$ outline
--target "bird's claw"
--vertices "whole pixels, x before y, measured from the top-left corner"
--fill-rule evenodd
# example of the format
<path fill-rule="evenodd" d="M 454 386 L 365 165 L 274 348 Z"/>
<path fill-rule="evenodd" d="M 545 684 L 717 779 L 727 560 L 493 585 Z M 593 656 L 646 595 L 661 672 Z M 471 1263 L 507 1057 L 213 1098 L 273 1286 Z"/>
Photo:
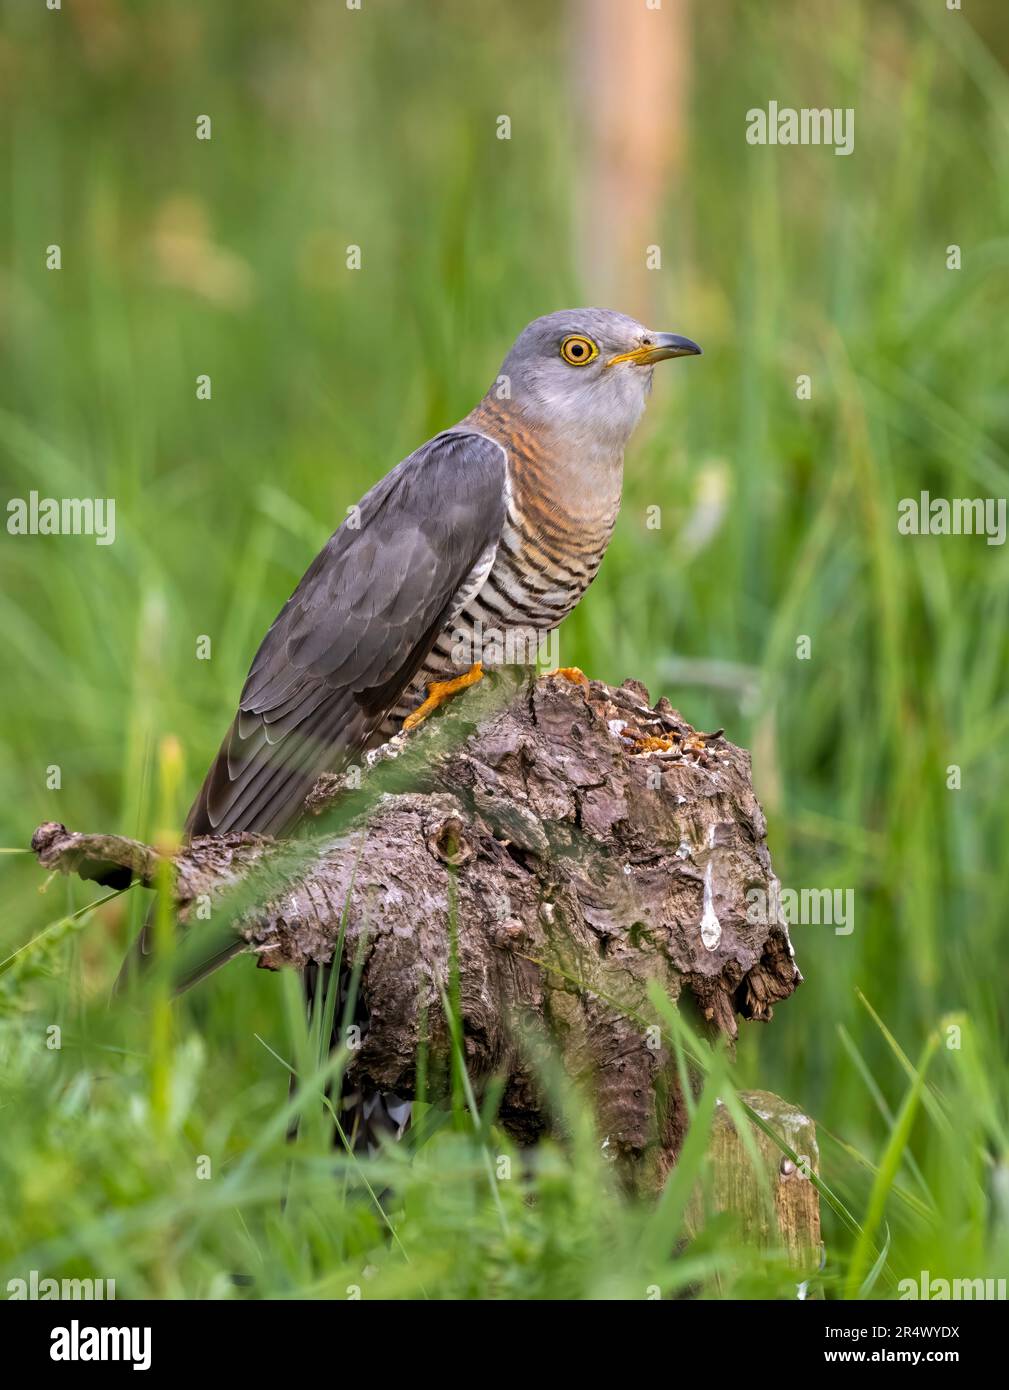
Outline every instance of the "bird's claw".
<path fill-rule="evenodd" d="M 427 686 L 428 695 L 421 705 L 407 716 L 402 725 L 404 732 L 413 729 L 450 698 L 461 691 L 479 682 L 483 676 L 482 662 L 475 662 L 468 671 L 450 680 L 439 682 L 433 682 Z"/>
<path fill-rule="evenodd" d="M 544 673 L 543 679 L 557 676 L 588 689 L 590 684 L 589 680 L 578 667 L 558 667 L 552 671 Z"/>

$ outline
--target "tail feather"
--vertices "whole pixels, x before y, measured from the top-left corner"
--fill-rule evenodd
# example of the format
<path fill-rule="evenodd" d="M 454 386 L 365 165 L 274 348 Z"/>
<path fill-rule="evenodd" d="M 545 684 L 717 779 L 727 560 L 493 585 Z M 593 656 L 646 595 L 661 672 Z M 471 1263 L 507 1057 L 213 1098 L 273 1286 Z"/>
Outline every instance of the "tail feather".
<path fill-rule="evenodd" d="M 246 942 L 228 929 L 220 932 L 201 932 L 198 942 L 188 942 L 184 936 L 181 940 L 180 966 L 173 980 L 173 993 L 181 994 L 213 973 L 245 948 Z M 129 948 L 113 985 L 113 997 L 119 997 L 152 966 L 154 954 L 154 917 L 157 906 L 155 902 L 149 909 L 138 936 Z"/>
<path fill-rule="evenodd" d="M 384 1091 L 368 1087 L 361 1087 L 354 1090 L 344 1090 L 339 1099 L 340 1126 L 355 1153 L 373 1156 L 380 1151 L 383 1140 L 400 1141 L 411 1125 L 413 1102 L 392 1091 Z M 321 1007 L 327 995 L 332 966 L 313 966 L 303 971 L 303 985 L 309 1017 L 316 1006 Z M 329 1048 L 330 1053 L 340 1045 L 351 975 L 351 971 L 342 967 Z M 359 1028 L 362 1041 L 366 1038 L 370 1020 L 367 1008 L 359 996 L 355 1004 L 353 1021 Z"/>

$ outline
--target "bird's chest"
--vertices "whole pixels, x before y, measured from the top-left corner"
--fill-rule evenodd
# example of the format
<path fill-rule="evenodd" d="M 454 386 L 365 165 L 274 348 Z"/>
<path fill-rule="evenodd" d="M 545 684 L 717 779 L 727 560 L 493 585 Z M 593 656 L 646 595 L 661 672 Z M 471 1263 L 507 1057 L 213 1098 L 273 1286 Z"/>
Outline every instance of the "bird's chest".
<path fill-rule="evenodd" d="M 500 645 L 501 639 L 520 644 L 520 655 L 505 658 L 509 664 L 522 664 L 521 651 L 530 645 L 525 637 L 554 630 L 575 607 L 596 574 L 613 530 L 619 503 L 619 493 L 591 511 L 576 512 L 544 493 L 535 498 L 515 485 L 510 492 L 504 525 L 493 564 L 484 580 L 469 597 L 452 623 L 454 630 Z"/>
<path fill-rule="evenodd" d="M 559 468 L 514 437 L 509 442 L 510 465 L 505 519 L 493 562 L 474 571 L 460 598 L 460 602 L 393 715 L 389 727 L 419 703 L 429 682 L 451 679 L 479 661 L 485 666 L 538 664 L 544 660 L 543 634 L 553 632 L 576 606 L 597 573 L 613 531 L 619 509 L 621 473 L 619 464 L 601 476 L 586 477 L 587 470 Z"/>

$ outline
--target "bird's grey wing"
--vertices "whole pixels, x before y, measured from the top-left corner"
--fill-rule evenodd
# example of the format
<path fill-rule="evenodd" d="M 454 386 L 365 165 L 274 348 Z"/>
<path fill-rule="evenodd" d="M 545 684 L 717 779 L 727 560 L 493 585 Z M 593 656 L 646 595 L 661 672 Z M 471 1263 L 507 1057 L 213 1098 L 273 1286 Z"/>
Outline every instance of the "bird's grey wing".
<path fill-rule="evenodd" d="M 192 835 L 248 830 L 281 835 L 297 822 L 305 796 L 321 772 L 346 766 L 372 735 L 414 677 L 445 624 L 452 619 L 469 576 L 492 554 L 502 531 L 506 486 L 504 449 L 482 434 L 450 430 L 430 440 L 376 485 L 330 539 L 280 613 L 257 652 L 241 696 L 238 712 L 190 813 L 186 829 Z"/>

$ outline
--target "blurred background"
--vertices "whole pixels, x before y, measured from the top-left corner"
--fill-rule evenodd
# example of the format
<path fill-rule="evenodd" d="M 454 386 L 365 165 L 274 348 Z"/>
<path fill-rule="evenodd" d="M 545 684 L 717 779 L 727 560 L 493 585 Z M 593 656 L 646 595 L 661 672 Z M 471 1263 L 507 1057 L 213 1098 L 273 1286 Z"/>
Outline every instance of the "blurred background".
<path fill-rule="evenodd" d="M 979 537 L 899 536 L 896 507 L 903 497 L 1006 497 L 1009 460 L 1005 327 L 1009 306 L 1009 10 L 996 0 L 949 12 L 941 0 L 661 0 L 510 1 L 364 0 L 359 10 L 335 3 L 64 0 L 59 12 L 6 0 L 0 33 L 0 463 L 4 497 L 115 497 L 117 538 L 1 536 L 0 842 L 17 851 L 42 819 L 147 838 L 156 829 L 157 751 L 166 734 L 181 740 L 187 805 L 221 739 L 258 640 L 345 509 L 398 459 L 474 405 L 525 322 L 560 306 L 604 304 L 700 341 L 705 357 L 658 372 L 650 409 L 628 452 L 623 512 L 600 578 L 561 634 L 562 659 L 610 682 L 634 675 L 704 727 L 751 749 L 775 867 L 785 887 L 853 890 L 854 932 L 798 925 L 792 935 L 805 983 L 770 1024 L 745 1027 L 731 1081 L 777 1091 L 817 1120 L 823 1178 L 885 1258 L 876 1293 L 908 1275 L 1009 1276 L 1008 882 L 1009 555 Z M 5 1134 L 0 1159 L 0 1270 L 119 1274 L 121 1294 L 234 1296 L 233 1271 L 254 1266 L 257 1292 L 338 1295 L 366 1264 L 386 1296 L 641 1297 L 633 1208 L 608 1191 L 592 1152 L 549 1151 L 504 1234 L 465 1135 L 455 1135 L 398 1176 L 405 1261 L 375 1208 L 338 1199 L 321 1152 L 303 1170 L 311 1202 L 282 1218 L 275 1199 L 289 1160 L 274 1122 L 286 1098 L 286 994 L 276 979 L 239 960 L 179 1005 L 170 1057 L 172 1101 L 153 1140 L 146 1018 L 106 1012 L 108 988 L 145 905 L 134 891 L 71 919 L 100 893 L 41 873 L 29 854 L 0 855 L 0 1046 Z M 747 144 L 746 111 L 778 105 L 855 109 L 855 152 Z M 692 1276 L 710 1295 L 770 1293 L 712 1226 Z M 824 1292 L 838 1296 L 863 1272 L 856 1231 L 826 1206 Z M 193 1181 L 192 1154 L 218 1153 L 234 1184 L 227 1199 Z M 899 1118 L 930 1036 L 942 1038 L 915 1109 Z"/>

